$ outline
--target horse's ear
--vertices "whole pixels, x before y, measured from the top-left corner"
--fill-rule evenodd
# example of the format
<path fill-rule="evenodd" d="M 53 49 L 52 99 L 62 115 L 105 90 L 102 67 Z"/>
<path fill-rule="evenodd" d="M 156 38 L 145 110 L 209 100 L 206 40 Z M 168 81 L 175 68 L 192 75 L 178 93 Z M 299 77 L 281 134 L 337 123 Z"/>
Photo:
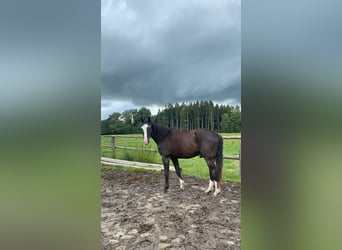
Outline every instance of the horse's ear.
<path fill-rule="evenodd" d="M 151 119 L 152 118 L 148 117 L 148 122 L 151 123 Z"/>
<path fill-rule="evenodd" d="M 142 117 L 140 117 L 141 124 L 142 123 L 144 123 L 144 121 Z"/>

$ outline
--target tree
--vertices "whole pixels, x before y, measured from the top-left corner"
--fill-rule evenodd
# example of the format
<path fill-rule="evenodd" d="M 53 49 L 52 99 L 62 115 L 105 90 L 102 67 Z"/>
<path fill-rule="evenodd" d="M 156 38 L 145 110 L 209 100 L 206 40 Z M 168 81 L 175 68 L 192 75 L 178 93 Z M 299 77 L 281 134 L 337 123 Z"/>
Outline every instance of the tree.
<path fill-rule="evenodd" d="M 131 109 L 124 111 L 121 115 L 122 118 L 126 124 L 134 124 L 136 121 L 136 117 L 138 113 L 137 109 Z"/>
<path fill-rule="evenodd" d="M 197 102 L 184 103 L 180 104 L 176 103 L 174 104 L 168 103 L 163 110 L 158 110 L 158 114 L 152 118 L 153 120 L 165 126 L 179 128 L 185 130 L 190 130 L 198 128 L 208 128 L 220 132 L 240 132 L 241 120 L 241 114 L 239 105 L 235 107 L 227 105 L 216 105 L 211 101 L 195 101 Z"/>
<path fill-rule="evenodd" d="M 105 134 L 104 135 L 112 133 L 111 132 L 111 131 L 109 127 L 109 119 L 104 119 L 106 120 L 102 120 L 101 123 L 101 134 Z"/>
<path fill-rule="evenodd" d="M 221 123 L 221 132 L 230 132 L 229 130 L 230 118 L 228 113 L 224 113 L 222 114 Z"/>
<path fill-rule="evenodd" d="M 241 130 L 241 114 L 239 106 L 235 106 L 232 110 L 231 121 L 231 132 L 240 132 Z"/>
<path fill-rule="evenodd" d="M 221 112 L 219 107 L 217 103 L 214 108 L 214 119 L 216 122 L 215 121 L 216 127 L 214 125 L 214 130 L 218 132 L 219 130 L 220 132 L 220 126 L 221 116 Z"/>
<path fill-rule="evenodd" d="M 140 124 L 140 120 L 141 118 L 144 119 L 148 119 L 146 118 L 151 117 L 151 113 L 150 110 L 145 107 L 142 107 L 142 109 L 141 107 L 137 113 L 135 121 L 136 124 Z"/>
<path fill-rule="evenodd" d="M 239 106 L 219 105 L 214 105 L 212 101 L 197 101 L 195 102 L 177 104 L 174 105 L 170 103 L 163 109 L 158 111 L 157 115 L 152 117 L 150 110 L 145 107 L 138 109 L 130 109 L 125 111 L 121 114 L 117 112 L 112 113 L 107 119 L 101 121 L 101 134 L 108 134 L 138 133 L 141 132 L 140 125 L 140 118 L 145 119 L 150 116 L 152 120 L 165 126 L 179 128 L 185 130 L 190 130 L 203 127 L 204 128 L 208 128 L 220 132 L 241 132 L 241 112 Z"/>
<path fill-rule="evenodd" d="M 180 111 L 180 128 L 183 130 L 188 130 L 189 124 L 189 111 L 187 106 L 183 103 L 182 103 Z"/>
<path fill-rule="evenodd" d="M 108 119 L 110 132 L 113 134 L 116 134 L 121 133 L 121 126 L 123 123 L 124 122 L 120 119 L 121 115 L 120 113 L 116 112 L 115 112 L 111 114 Z"/>
<path fill-rule="evenodd" d="M 212 101 L 210 99 L 209 104 L 209 115 L 210 113 L 209 117 L 210 121 L 209 119 L 210 123 L 210 129 L 212 130 L 216 129 L 214 127 L 215 123 L 214 118 L 214 105 Z M 209 129 L 209 126 L 208 127 Z"/>

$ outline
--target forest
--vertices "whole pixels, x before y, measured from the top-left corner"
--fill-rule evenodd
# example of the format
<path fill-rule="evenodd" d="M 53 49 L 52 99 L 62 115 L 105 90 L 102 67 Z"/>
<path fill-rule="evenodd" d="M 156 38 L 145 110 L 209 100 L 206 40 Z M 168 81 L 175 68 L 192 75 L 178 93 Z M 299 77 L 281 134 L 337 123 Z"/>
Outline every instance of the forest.
<path fill-rule="evenodd" d="M 190 130 L 198 128 L 207 128 L 222 133 L 239 133 L 241 130 L 241 112 L 239 106 L 221 105 L 215 104 L 211 101 L 195 101 L 197 102 L 168 104 L 155 115 L 152 115 L 149 109 L 145 107 L 139 109 L 130 109 L 121 113 L 115 112 L 110 115 L 107 119 L 101 121 L 101 135 L 112 134 L 132 134 L 141 132 L 141 125 L 140 118 L 144 118 L 151 117 L 152 121 L 166 126 L 172 128 L 177 128 L 183 130 Z"/>

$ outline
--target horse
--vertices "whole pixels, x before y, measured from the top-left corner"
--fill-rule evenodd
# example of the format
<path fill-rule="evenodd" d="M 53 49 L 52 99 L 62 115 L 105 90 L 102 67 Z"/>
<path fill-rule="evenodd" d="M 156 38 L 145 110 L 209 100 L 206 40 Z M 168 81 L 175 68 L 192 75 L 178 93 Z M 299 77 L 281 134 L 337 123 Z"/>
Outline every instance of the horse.
<path fill-rule="evenodd" d="M 210 178 L 209 182 L 209 186 L 205 191 L 205 193 L 209 193 L 215 185 L 214 196 L 215 196 L 221 192 L 222 179 L 223 145 L 223 140 L 221 136 L 213 131 L 204 128 L 187 131 L 183 131 L 173 128 L 169 128 L 152 122 L 149 116 L 147 120 L 141 119 L 142 124 L 141 128 L 143 132 L 144 137 L 143 141 L 146 146 L 148 144 L 151 137 L 156 143 L 158 147 L 158 151 L 162 159 L 164 169 L 165 181 L 164 192 L 166 193 L 169 187 L 169 166 L 170 158 L 173 164 L 180 183 L 180 189 L 184 189 L 184 181 L 181 175 L 181 169 L 178 162 L 178 158 L 191 158 L 197 156 L 203 157 L 208 165 Z"/>

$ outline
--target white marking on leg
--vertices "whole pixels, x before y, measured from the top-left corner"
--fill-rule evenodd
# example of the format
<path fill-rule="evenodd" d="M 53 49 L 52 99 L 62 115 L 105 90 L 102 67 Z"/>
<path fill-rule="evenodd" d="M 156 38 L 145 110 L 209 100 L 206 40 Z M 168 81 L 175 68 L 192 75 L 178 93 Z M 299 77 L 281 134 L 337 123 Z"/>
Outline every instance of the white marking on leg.
<path fill-rule="evenodd" d="M 221 190 L 217 188 L 217 183 L 215 180 L 215 189 L 214 196 L 215 196 L 221 192 Z"/>
<path fill-rule="evenodd" d="M 210 192 L 212 190 L 214 182 L 213 184 L 213 181 L 209 180 L 209 186 L 207 190 L 204 192 L 206 193 Z"/>
<path fill-rule="evenodd" d="M 179 177 L 180 187 L 181 189 L 185 189 L 184 188 L 183 184 L 186 183 L 181 179 Z"/>

